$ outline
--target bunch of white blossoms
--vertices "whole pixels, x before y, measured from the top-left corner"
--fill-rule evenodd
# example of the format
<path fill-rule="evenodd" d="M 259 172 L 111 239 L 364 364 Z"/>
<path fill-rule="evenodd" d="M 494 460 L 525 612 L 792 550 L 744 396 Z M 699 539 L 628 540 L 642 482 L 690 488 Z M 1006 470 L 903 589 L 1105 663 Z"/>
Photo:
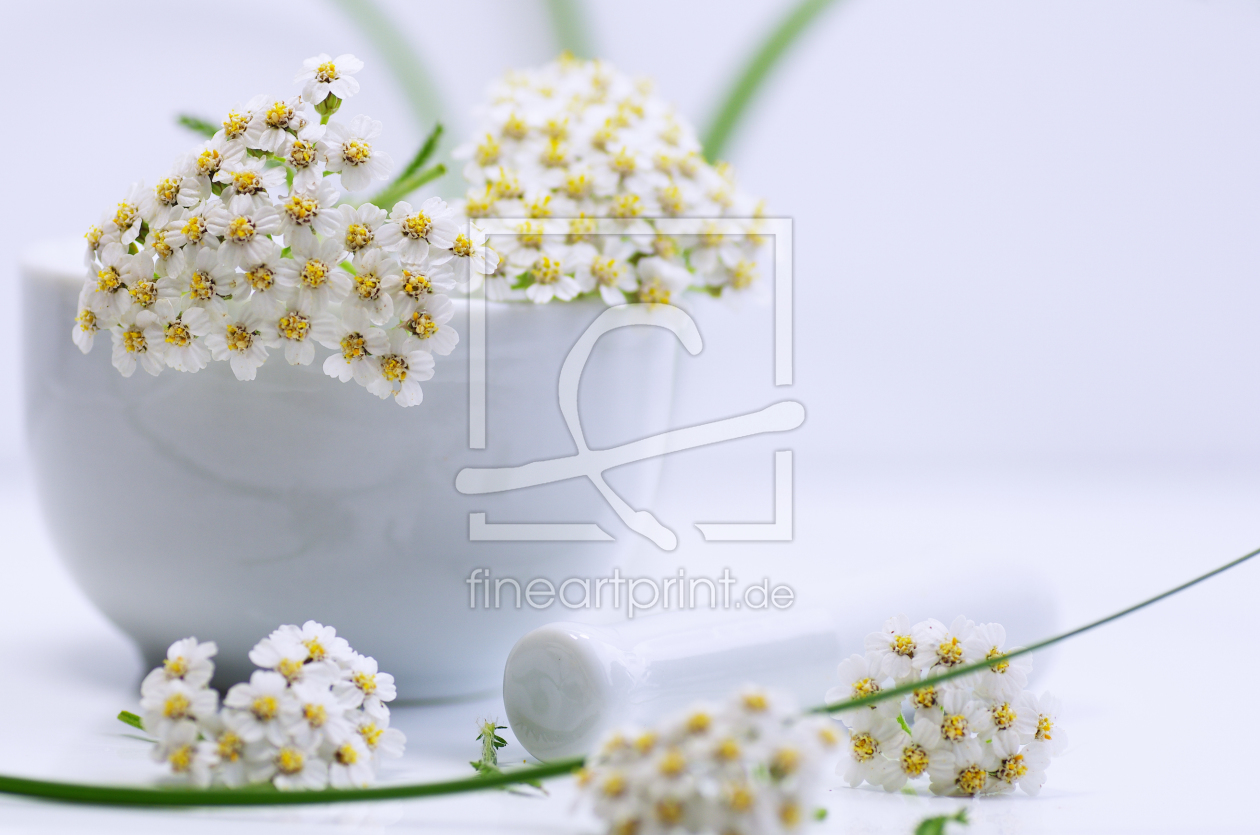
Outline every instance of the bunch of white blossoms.
<path fill-rule="evenodd" d="M 342 190 L 357 191 L 391 175 L 392 161 L 374 145 L 382 124 L 362 114 L 346 122 L 328 121 L 345 99 L 360 89 L 353 76 L 363 65 L 354 55 L 320 56 L 305 61 L 302 94 L 278 98 L 261 95 L 230 111 L 213 137 L 184 157 L 151 189 L 137 183 L 87 234 L 86 277 L 72 338 L 85 354 L 103 329 L 111 334 L 114 366 L 127 377 L 139 366 L 154 376 L 167 367 L 195 373 L 213 360 L 228 360 L 238 380 L 252 380 L 272 350 L 281 350 L 289 364 L 309 365 L 315 357 L 315 342 L 335 352 L 322 363 L 325 373 L 344 382 L 353 379 L 372 393 L 407 406 L 421 402 L 420 382 L 434 375 L 433 354 L 448 355 L 459 339 L 448 323 L 454 313 L 447 295 L 470 272 L 498 264 L 474 229 L 462 230 L 445 202 L 434 197 L 417 206 L 398 201 L 389 211 L 371 204 L 339 203 Z"/>
<path fill-rule="evenodd" d="M 247 682 L 230 687 L 220 710 L 218 693 L 209 687 L 217 645 L 188 638 L 172 644 L 162 667 L 154 669 L 141 684 L 141 703 L 143 728 L 157 739 L 153 758 L 169 765 L 172 774 L 204 787 L 216 782 L 230 787 L 270 782 L 280 789 L 354 788 L 372 785 L 381 757 L 400 757 L 406 740 L 401 731 L 389 727 L 390 712 L 385 704 L 397 696 L 392 675 L 380 672 L 375 659 L 355 653 L 334 628 L 309 621 L 302 626 L 283 625 L 251 650 L 249 658 L 259 667 Z"/>
<path fill-rule="evenodd" d="M 812 814 L 814 797 L 822 782 L 825 763 L 838 752 L 840 737 L 830 719 L 801 716 L 787 700 L 748 688 L 722 707 L 699 705 L 656 728 L 613 732 L 589 759 L 578 780 L 584 799 L 612 833 L 692 832 L 767 833 L 793 830 Z"/>
<path fill-rule="evenodd" d="M 492 242 L 503 258 L 486 282 L 488 299 L 570 300 L 596 291 L 610 306 L 631 301 L 666 303 L 679 291 L 695 285 L 714 293 L 748 288 L 758 278 L 757 254 L 764 244 L 761 226 L 762 205 L 738 190 L 730 166 L 706 163 L 694 132 L 666 102 L 652 94 L 650 82 L 634 80 L 604 62 L 578 60 L 567 55 L 539 69 L 510 73 L 492 86 L 482 124 L 471 141 L 456 149 L 453 156 L 468 160 L 463 172 L 471 187 L 459 207 L 467 217 L 519 219 L 511 234 L 495 235 Z M 669 218 L 698 218 L 694 235 L 665 234 Z"/>
<path fill-rule="evenodd" d="M 1025 690 L 1031 666 L 1022 658 L 998 661 L 978 672 L 914 690 L 905 700 L 891 699 L 842 714 L 849 729 L 848 759 L 838 770 L 852 787 L 864 781 L 894 792 L 917 778 L 928 776 L 932 793 L 971 796 L 1011 792 L 1018 786 L 1031 796 L 1041 791 L 1052 756 L 1061 753 L 1067 741 L 1058 725 L 1059 701 L 1048 693 L 1038 697 Z M 854 655 L 838 666 L 842 684 L 826 693 L 828 704 L 873 695 L 889 684 L 902 685 L 961 666 L 999 657 L 1005 652 L 1005 629 L 997 623 L 977 624 L 960 616 L 948 627 L 933 618 L 912 626 L 902 614 L 886 621 L 883 630 L 866 636 L 866 655 Z"/>

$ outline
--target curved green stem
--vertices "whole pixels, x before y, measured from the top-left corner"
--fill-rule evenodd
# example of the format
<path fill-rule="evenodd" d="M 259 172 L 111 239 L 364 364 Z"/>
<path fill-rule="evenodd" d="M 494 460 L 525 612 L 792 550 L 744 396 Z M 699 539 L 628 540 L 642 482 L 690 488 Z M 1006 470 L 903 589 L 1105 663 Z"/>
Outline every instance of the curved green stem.
<path fill-rule="evenodd" d="M 582 3 L 578 0 L 544 0 L 555 38 L 561 51 L 566 51 L 579 58 L 591 59 L 595 57 L 589 24 Z"/>
<path fill-rule="evenodd" d="M 248 806 L 314 804 L 414 798 L 467 792 L 535 782 L 571 774 L 584 766 L 585 758 L 575 757 L 500 773 L 439 782 L 360 789 L 330 789 L 314 792 L 280 792 L 267 785 L 238 789 L 156 788 L 101 786 L 45 781 L 0 775 L 0 793 L 100 805 L 145 806 Z M 1113 614 L 1056 636 L 1004 654 L 920 680 L 882 690 L 869 696 L 811 709 L 809 713 L 833 713 L 851 710 L 905 695 L 919 689 L 982 670 L 994 664 L 1039 650 L 1102 626 L 1167 598 L 1237 566 L 1260 554 L 1258 548 L 1228 563 L 1169 590 Z"/>
<path fill-rule="evenodd" d="M 762 85 L 783 56 L 818 16 L 834 0 L 800 0 L 770 33 L 732 84 L 720 106 L 704 132 L 702 143 L 704 155 L 711 162 L 720 158 L 736 128 Z"/>

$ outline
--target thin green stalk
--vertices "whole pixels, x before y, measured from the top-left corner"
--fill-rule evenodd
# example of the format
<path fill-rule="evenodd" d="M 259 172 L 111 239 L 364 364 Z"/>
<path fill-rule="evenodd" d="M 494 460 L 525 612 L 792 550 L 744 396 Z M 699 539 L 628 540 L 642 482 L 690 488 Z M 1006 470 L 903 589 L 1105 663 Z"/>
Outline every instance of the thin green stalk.
<path fill-rule="evenodd" d="M 316 792 L 280 792 L 267 786 L 239 789 L 155 788 L 100 786 L 29 779 L 0 775 L 0 793 L 99 805 L 144 806 L 246 806 L 314 804 L 412 798 L 468 792 L 539 781 L 573 773 L 583 767 L 585 758 L 575 757 L 500 773 L 439 782 L 363 789 L 328 789 Z M 830 713 L 846 711 L 904 695 L 918 689 L 982 670 L 996 663 L 1036 651 L 1106 624 L 1174 595 L 1260 555 L 1259 548 L 1228 563 L 1167 591 L 1108 616 L 1059 635 L 981 662 L 957 668 L 929 678 L 882 690 L 870 696 L 812 709 L 810 713 Z"/>
<path fill-rule="evenodd" d="M 720 159 L 732 135 L 758 91 L 776 65 L 816 18 L 831 4 L 834 0 L 800 0 L 769 34 L 731 85 L 724 99 L 704 132 L 702 143 L 705 157 L 712 162 Z"/>
<path fill-rule="evenodd" d="M 197 134 L 206 138 L 212 138 L 219 128 L 213 121 L 189 114 L 180 114 L 177 118 L 177 123 L 181 126 Z"/>
<path fill-rule="evenodd" d="M 410 105 L 417 124 L 423 126 L 439 120 L 444 111 L 441 94 L 419 55 L 412 47 L 413 40 L 372 0 L 331 0 L 343 13 L 370 41 L 398 81 Z"/>
<path fill-rule="evenodd" d="M 404 179 L 395 182 L 366 201 L 389 211 L 395 203 L 426 184 L 444 175 L 447 169 L 444 165 L 438 164 L 426 169 L 414 172 Z"/>
<path fill-rule="evenodd" d="M 1128 615 L 1167 598 L 1239 565 L 1260 554 L 1260 549 L 1256 549 L 1228 563 L 1169 590 L 1113 614 L 1063 633 L 979 662 L 955 668 L 943 673 L 876 692 L 872 695 L 811 709 L 812 713 L 832 713 L 850 710 L 907 694 L 919 689 L 982 670 L 998 663 L 1043 649 L 1067 639 L 1084 633 Z"/>
<path fill-rule="evenodd" d="M 591 32 L 582 2 L 578 0 L 544 0 L 554 36 L 561 51 L 566 51 L 579 58 L 591 59 L 596 57 L 592 44 Z"/>

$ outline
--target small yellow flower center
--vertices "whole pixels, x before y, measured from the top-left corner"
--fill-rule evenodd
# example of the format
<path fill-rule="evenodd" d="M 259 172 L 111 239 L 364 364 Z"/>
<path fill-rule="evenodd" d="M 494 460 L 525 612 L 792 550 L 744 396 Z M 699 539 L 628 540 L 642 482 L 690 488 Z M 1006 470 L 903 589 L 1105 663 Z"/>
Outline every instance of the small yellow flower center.
<path fill-rule="evenodd" d="M 354 166 L 360 165 L 367 162 L 371 157 L 372 152 L 370 143 L 360 139 L 354 139 L 344 143 L 342 150 L 342 157 L 347 164 Z"/>
<path fill-rule="evenodd" d="M 515 114 L 511 114 L 504 123 L 502 131 L 504 137 L 516 140 L 523 139 L 528 133 L 528 127 L 525 121 L 519 116 Z"/>
<path fill-rule="evenodd" d="M 662 758 L 659 763 L 658 768 L 659 772 L 664 776 L 672 778 L 678 776 L 685 770 L 687 763 L 685 758 L 679 750 L 675 749 L 670 749 Z"/>
<path fill-rule="evenodd" d="M 429 233 L 432 227 L 432 222 L 428 215 L 423 211 L 419 211 L 405 218 L 402 224 L 402 230 L 403 234 L 412 239 L 424 239 Z"/>
<path fill-rule="evenodd" d="M 229 222 L 227 229 L 227 238 L 236 243 L 245 243 L 250 241 L 254 238 L 256 231 L 256 227 L 254 221 L 248 217 L 244 216 L 238 216 Z"/>
<path fill-rule="evenodd" d="M 427 313 L 416 311 L 403 323 L 403 328 L 419 339 L 427 339 L 433 336 L 439 330 L 438 326 Z"/>
<path fill-rule="evenodd" d="M 726 737 L 717 746 L 713 754 L 717 759 L 728 762 L 733 762 L 739 758 L 741 750 L 737 741 L 730 737 Z"/>
<path fill-rule="evenodd" d="M 290 120 L 295 116 L 295 110 L 282 101 L 277 101 L 265 111 L 264 118 L 266 123 L 269 127 L 282 129 L 288 126 Z"/>
<path fill-rule="evenodd" d="M 1004 660 L 990 665 L 990 670 L 1000 674 L 1005 673 L 1009 667 L 1009 661 Z M 990 649 L 986 655 L 986 660 L 1002 656 L 1002 652 L 995 646 Z"/>
<path fill-rule="evenodd" d="M 164 660 L 163 665 L 165 673 L 168 678 L 181 678 L 186 675 L 189 669 L 187 661 L 182 655 L 173 659 L 169 658 Z"/>
<path fill-rule="evenodd" d="M 677 239 L 669 236 L 657 235 L 653 241 L 653 252 L 658 256 L 667 259 L 674 259 L 678 254 L 679 247 Z"/>
<path fill-rule="evenodd" d="M 702 734 L 708 731 L 711 726 L 711 718 L 706 712 L 698 712 L 693 714 L 687 719 L 686 726 L 687 732 L 691 734 Z"/>
<path fill-rule="evenodd" d="M 912 692 L 911 701 L 916 708 L 925 709 L 931 708 L 936 706 L 938 701 L 935 686 L 929 686 L 917 689 Z"/>
<path fill-rule="evenodd" d="M 558 282 L 561 277 L 561 270 L 562 266 L 560 261 L 546 256 L 540 256 L 533 264 L 529 270 L 535 284 L 548 285 Z"/>
<path fill-rule="evenodd" d="M 912 657 L 916 649 L 916 645 L 913 639 L 910 635 L 897 635 L 890 644 L 890 649 L 894 654 L 904 657 Z"/>
<path fill-rule="evenodd" d="M 478 165 L 483 167 L 493 165 L 498 161 L 501 154 L 501 147 L 496 139 L 492 135 L 487 134 L 482 142 L 475 149 L 474 157 Z"/>
<path fill-rule="evenodd" d="M 756 263 L 746 259 L 741 259 L 732 270 L 730 285 L 735 289 L 745 289 L 751 285 L 756 277 Z"/>
<path fill-rule="evenodd" d="M 964 795 L 973 796 L 984 790 L 989 775 L 978 765 L 973 765 L 961 770 L 955 781 L 956 785 Z"/>
<path fill-rule="evenodd" d="M 222 158 L 218 151 L 213 149 L 206 149 L 201 152 L 198 157 L 196 163 L 196 167 L 197 173 L 201 176 L 211 176 L 218 172 L 222 163 Z"/>
<path fill-rule="evenodd" d="M 168 206 L 172 206 L 176 204 L 180 188 L 180 181 L 174 178 L 166 178 L 158 182 L 155 188 L 155 195 L 158 201 L 164 205 Z"/>
<path fill-rule="evenodd" d="M 226 329 L 226 342 L 229 350 L 242 353 L 248 351 L 252 345 L 254 335 L 241 324 L 229 324 Z"/>
<path fill-rule="evenodd" d="M 217 742 L 217 751 L 221 760 L 225 762 L 236 762 L 240 760 L 244 751 L 244 740 L 232 731 L 225 731 L 219 738 Z"/>
<path fill-rule="evenodd" d="M 929 757 L 926 751 L 922 746 L 912 743 L 903 748 L 900 759 L 900 766 L 903 772 L 911 777 L 917 777 L 925 771 L 929 763 Z"/>
<path fill-rule="evenodd" d="M 567 149 L 559 139 L 552 138 L 540 156 L 540 162 L 544 167 L 553 168 L 562 168 L 568 165 Z"/>
<path fill-rule="evenodd" d="M 253 701 L 251 707 L 252 714 L 260 721 L 270 721 L 276 718 L 279 712 L 279 703 L 276 697 L 269 695 L 256 697 Z"/>
<path fill-rule="evenodd" d="M 330 61 L 326 61 L 317 66 L 315 77 L 317 81 L 323 83 L 330 83 L 338 78 L 338 72 L 334 62 Z"/>
<path fill-rule="evenodd" d="M 187 347 L 192 341 L 193 337 L 188 327 L 178 320 L 165 325 L 165 342 L 180 347 Z"/>
<path fill-rule="evenodd" d="M 681 190 L 676 186 L 672 185 L 665 188 L 660 191 L 658 197 L 663 213 L 673 216 L 681 215 L 685 210 L 685 203 Z"/>
<path fill-rule="evenodd" d="M 949 667 L 960 664 L 963 660 L 963 648 L 958 638 L 954 636 L 940 643 L 937 648 L 937 660 L 940 665 Z"/>
<path fill-rule="evenodd" d="M 115 267 L 110 266 L 97 272 L 97 292 L 116 292 L 122 285 L 120 273 Z"/>
<path fill-rule="evenodd" d="M 356 332 L 349 334 L 342 339 L 340 344 L 343 357 L 347 363 L 357 359 L 361 359 L 369 355 L 366 346 L 366 339 L 360 334 Z"/>
<path fill-rule="evenodd" d="M 347 226 L 345 237 L 345 247 L 352 252 L 357 251 L 369 245 L 374 239 L 374 232 L 369 228 L 362 224 L 356 223 L 352 223 Z"/>
<path fill-rule="evenodd" d="M 526 204 L 526 213 L 529 218 L 542 218 L 551 217 L 553 213 L 551 205 L 551 195 L 547 194 L 543 194 Z"/>
<path fill-rule="evenodd" d="M 404 293 L 410 297 L 418 299 L 419 297 L 432 293 L 432 286 L 430 281 L 424 275 L 405 269 L 402 272 L 402 281 L 401 288 Z"/>
<path fill-rule="evenodd" d="M 81 331 L 91 333 L 96 332 L 99 328 L 97 317 L 91 310 L 84 309 L 76 316 L 75 320 Z"/>
<path fill-rule="evenodd" d="M 566 242 L 571 244 L 592 239 L 597 227 L 597 222 L 592 218 L 587 217 L 584 213 L 582 215 L 569 221 L 569 228 L 566 239 Z"/>
<path fill-rule="evenodd" d="M 854 682 L 852 686 L 852 698 L 856 699 L 868 696 L 878 692 L 881 688 L 872 678 L 867 677 Z"/>
<path fill-rule="evenodd" d="M 638 293 L 639 302 L 654 304 L 669 304 L 671 299 L 671 290 L 660 281 L 652 281 L 640 286 Z"/>
<path fill-rule="evenodd" d="M 375 675 L 359 672 L 355 672 L 352 678 L 356 687 L 368 695 L 374 694 L 377 690 L 376 679 Z"/>
<path fill-rule="evenodd" d="M 745 813 L 751 809 L 755 801 L 755 796 L 752 790 L 748 786 L 740 784 L 730 789 L 725 794 L 726 804 L 731 810 L 741 814 Z"/>
<path fill-rule="evenodd" d="M 466 196 L 465 205 L 465 213 L 471 218 L 488 217 L 493 209 L 495 199 L 495 195 L 491 186 L 487 186 L 485 193 L 479 196 L 470 191 Z"/>
<path fill-rule="evenodd" d="M 306 262 L 303 267 L 300 274 L 300 278 L 304 285 L 313 289 L 318 288 L 324 284 L 328 277 L 330 270 L 322 261 L 311 259 Z"/>
<path fill-rule="evenodd" d="M 1017 718 L 1016 712 L 1012 708 L 1009 703 L 1002 703 L 991 708 L 991 713 L 994 723 L 998 730 L 1008 730 L 1013 726 Z"/>
<path fill-rule="evenodd" d="M 276 669 L 287 680 L 291 682 L 300 677 L 304 662 L 288 658 L 283 658 L 279 663 Z"/>
<path fill-rule="evenodd" d="M 375 749 L 384 733 L 384 728 L 380 728 L 374 722 L 369 722 L 359 727 L 358 731 L 365 742 L 370 749 Z"/>
<path fill-rule="evenodd" d="M 956 742 L 965 738 L 968 733 L 968 725 L 966 717 L 960 714 L 946 715 L 942 720 L 941 729 L 941 733 L 942 737 L 949 741 Z"/>
<path fill-rule="evenodd" d="M 475 247 L 471 240 L 465 235 L 461 233 L 456 238 L 452 246 L 452 252 L 459 257 L 472 257 L 475 253 Z"/>
<path fill-rule="evenodd" d="M 796 772 L 800 765 L 800 753 L 794 749 L 786 748 L 775 752 L 770 761 L 768 769 L 772 778 L 776 780 L 782 780 Z"/>
<path fill-rule="evenodd" d="M 680 823 L 683 817 L 684 809 L 682 802 L 674 798 L 666 798 L 658 801 L 655 805 L 656 816 L 660 822 L 668 826 L 674 826 Z"/>
<path fill-rule="evenodd" d="M 148 244 L 160 258 L 164 260 L 170 257 L 174 251 L 173 247 L 166 241 L 166 232 L 160 229 L 151 231 L 149 238 L 147 242 Z"/>
<path fill-rule="evenodd" d="M 275 279 L 275 272 L 268 266 L 262 263 L 245 272 L 245 278 L 254 290 L 261 292 L 265 292 L 273 286 Z"/>
<path fill-rule="evenodd" d="M 1029 769 L 1025 763 L 1024 758 L 1022 754 L 1016 754 L 1004 760 L 995 774 L 998 778 L 1008 783 L 1013 783 L 1026 775 Z"/>
<path fill-rule="evenodd" d="M 839 743 L 840 738 L 834 728 L 828 726 L 824 726 L 818 729 L 818 738 L 821 744 L 827 748 L 831 748 Z"/>
<path fill-rule="evenodd" d="M 238 138 L 244 134 L 248 126 L 250 119 L 250 115 L 233 110 L 228 113 L 227 117 L 223 120 L 222 125 L 226 138 L 230 140 Z"/>
<path fill-rule="evenodd" d="M 85 233 L 84 238 L 88 241 L 90 249 L 95 250 L 98 248 L 104 233 L 102 229 L 94 225 L 89 227 L 89 230 Z"/>
<path fill-rule="evenodd" d="M 768 710 L 769 706 L 768 699 L 764 694 L 758 693 L 749 693 L 742 696 L 742 703 L 745 710 L 756 713 L 764 712 Z"/>
<path fill-rule="evenodd" d="M 278 319 L 277 324 L 278 331 L 284 338 L 295 341 L 301 341 L 305 339 L 310 329 L 310 319 L 297 312 L 287 312 Z"/>
<path fill-rule="evenodd" d="M 282 774 L 291 775 L 301 772 L 304 768 L 305 756 L 300 750 L 290 747 L 283 747 L 277 754 L 275 760 L 276 767 Z"/>
<path fill-rule="evenodd" d="M 627 783 L 624 777 L 618 772 L 613 772 L 604 781 L 601 787 L 602 794 L 607 797 L 620 797 L 625 791 L 627 787 Z"/>
<path fill-rule="evenodd" d="M 639 217 L 643 211 L 643 205 L 639 196 L 634 194 L 617 195 L 609 209 L 609 216 L 616 218 L 630 218 Z"/>
<path fill-rule="evenodd" d="M 380 366 L 380 370 L 384 379 L 392 382 L 396 381 L 401 382 L 406 380 L 408 372 L 408 364 L 406 358 L 400 355 L 392 354 L 381 357 Z M 373 690 L 376 685 L 372 684 Z"/>
<path fill-rule="evenodd" d="M 563 189 L 565 194 L 572 199 L 576 200 L 585 198 L 590 194 L 593 187 L 593 182 L 590 176 L 584 172 L 570 172 L 566 177 Z"/>
<path fill-rule="evenodd" d="M 625 177 L 631 175 L 635 172 L 637 164 L 635 158 L 626 148 L 622 148 L 613 156 L 609 163 L 611 169 L 621 177 Z"/>
<path fill-rule="evenodd" d="M 380 295 L 381 285 L 381 281 L 375 270 L 369 270 L 357 274 L 353 276 L 356 292 L 359 298 L 366 300 L 374 300 Z"/>
<path fill-rule="evenodd" d="M 183 693 L 174 693 L 167 697 L 163 706 L 163 714 L 166 718 L 176 720 L 186 718 L 192 702 Z"/>
<path fill-rule="evenodd" d="M 1035 734 L 1035 738 L 1039 740 L 1048 740 L 1052 739 L 1051 732 L 1053 728 L 1053 723 L 1049 717 L 1042 715 L 1038 719 L 1037 726 Z"/>
<path fill-rule="evenodd" d="M 591 142 L 594 147 L 602 151 L 606 151 L 608 147 L 616 138 L 616 127 L 612 120 L 610 119 L 592 135 Z"/>
<path fill-rule="evenodd" d="M 205 235 L 206 227 L 204 219 L 200 216 L 192 216 L 186 220 L 181 229 L 181 232 L 189 243 L 197 243 L 201 241 Z"/>
<path fill-rule="evenodd" d="M 516 230 L 522 246 L 530 248 L 538 248 L 542 246 L 543 228 L 541 224 L 531 223 L 527 221 L 519 225 Z"/>
<path fill-rule="evenodd" d="M 172 751 L 168 757 L 168 761 L 174 773 L 185 773 L 190 769 L 194 759 L 194 749 L 192 745 L 185 744 Z"/>
<path fill-rule="evenodd" d="M 784 802 L 780 807 L 779 812 L 779 818 L 781 823 L 788 829 L 794 828 L 800 824 L 801 818 L 801 810 L 799 804 L 794 801 L 789 800 Z"/>
<path fill-rule="evenodd" d="M 719 246 L 723 243 L 724 237 L 715 223 L 707 222 L 703 225 L 700 237 L 700 245 L 707 248 L 714 248 Z"/>
<path fill-rule="evenodd" d="M 134 327 L 124 332 L 123 337 L 123 348 L 129 353 L 138 354 L 147 352 L 147 342 L 142 331 Z"/>
<path fill-rule="evenodd" d="M 327 653 L 326 649 L 318 638 L 310 638 L 302 642 L 308 652 L 310 660 L 315 661 L 321 661 L 325 660 Z"/>
<path fill-rule="evenodd" d="M 323 726 L 327 721 L 328 717 L 327 710 L 323 705 L 313 704 L 307 704 L 303 706 L 303 716 L 307 723 L 312 727 L 318 728 Z"/>
<path fill-rule="evenodd" d="M 201 271 L 195 271 L 190 280 L 189 296 L 196 301 L 209 301 L 215 294 L 215 283 L 213 277 L 208 273 Z"/>
<path fill-rule="evenodd" d="M 295 223 L 301 225 L 306 225 L 311 223 L 319 212 L 320 206 L 316 199 L 300 194 L 295 194 L 283 203 L 283 207 L 289 218 Z"/>
<path fill-rule="evenodd" d="M 252 195 L 262 190 L 264 186 L 262 178 L 254 171 L 246 169 L 240 171 L 232 172 L 232 177 L 233 185 L 238 193 L 248 195 Z"/>
<path fill-rule="evenodd" d="M 656 734 L 652 732 L 645 732 L 636 739 L 634 744 L 637 752 L 641 755 L 648 753 L 655 745 L 657 740 Z"/>
<path fill-rule="evenodd" d="M 854 759 L 860 762 L 868 761 L 878 754 L 880 749 L 878 741 L 870 734 L 866 732 L 853 733 L 850 740 L 852 752 Z"/>
<path fill-rule="evenodd" d="M 335 757 L 337 763 L 348 766 L 357 763 L 359 755 L 355 748 L 349 744 L 344 744 L 336 750 Z"/>
<path fill-rule="evenodd" d="M 315 146 L 302 140 L 295 140 L 290 149 L 288 157 L 289 162 L 296 168 L 304 168 L 308 167 L 316 161 L 316 150 Z"/>

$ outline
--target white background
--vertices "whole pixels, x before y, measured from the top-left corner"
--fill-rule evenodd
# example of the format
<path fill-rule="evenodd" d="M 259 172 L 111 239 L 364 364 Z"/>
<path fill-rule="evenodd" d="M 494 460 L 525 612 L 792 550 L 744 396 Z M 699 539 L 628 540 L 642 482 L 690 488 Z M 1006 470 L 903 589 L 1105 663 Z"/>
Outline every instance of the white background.
<path fill-rule="evenodd" d="M 1055 600 L 1064 626 L 1098 616 L 1256 546 L 1260 346 L 1253 327 L 1260 305 L 1260 6 L 1241 0 L 1134 0 L 1130 2 L 850 2 L 830 10 L 773 78 L 729 152 L 745 187 L 796 223 L 796 387 L 810 419 L 792 441 L 798 468 L 798 528 L 813 546 L 802 569 L 838 605 L 878 590 L 877 571 L 950 573 L 981 585 L 995 575 L 1032 576 Z M 141 176 L 151 182 L 193 140 L 172 122 L 179 110 L 215 115 L 259 92 L 283 92 L 304 56 L 351 51 L 368 60 L 363 94 L 347 106 L 385 120 L 387 150 L 404 159 L 424 132 L 372 48 L 333 4 L 218 1 L 212 4 L 6 3 L 4 194 L 0 210 L 0 458 L 6 462 L 5 515 L 10 552 L 0 557 L 4 594 L 3 707 L 10 718 L 30 704 L 29 669 L 79 723 L 41 737 L 30 728 L 0 736 L 6 770 L 108 777 L 104 764 L 84 769 L 110 725 L 89 718 L 117 710 L 140 670 L 129 646 L 86 606 L 54 563 L 24 485 L 16 260 L 32 239 L 80 232 Z M 1076 709 L 1073 756 L 1055 768 L 1045 801 L 989 807 L 985 831 L 1241 830 L 1255 819 L 1244 798 L 1257 738 L 1246 718 L 1257 684 L 1252 656 L 1256 568 L 1252 567 L 1063 650 L 1049 680 Z M 782 2 L 649 2 L 592 4 L 598 51 L 623 69 L 656 77 L 659 91 L 701 124 L 737 63 L 779 12 Z M 487 81 L 509 67 L 539 63 L 556 52 L 539 3 L 385 3 L 443 87 L 450 133 L 459 136 Z M 920 810 L 899 798 L 847 793 L 830 822 L 838 831 L 903 832 Z M 746 383 L 755 406 L 784 393 L 725 366 L 692 395 L 726 406 Z M 474 807 L 412 806 L 391 821 L 441 827 L 473 815 Z M 21 804 L 15 827 L 83 827 L 88 819 Z M 747 507 L 766 508 L 771 444 L 755 458 Z M 512 805 L 484 826 L 532 819 Z M 741 498 L 725 494 L 713 500 L 713 514 Z"/>

